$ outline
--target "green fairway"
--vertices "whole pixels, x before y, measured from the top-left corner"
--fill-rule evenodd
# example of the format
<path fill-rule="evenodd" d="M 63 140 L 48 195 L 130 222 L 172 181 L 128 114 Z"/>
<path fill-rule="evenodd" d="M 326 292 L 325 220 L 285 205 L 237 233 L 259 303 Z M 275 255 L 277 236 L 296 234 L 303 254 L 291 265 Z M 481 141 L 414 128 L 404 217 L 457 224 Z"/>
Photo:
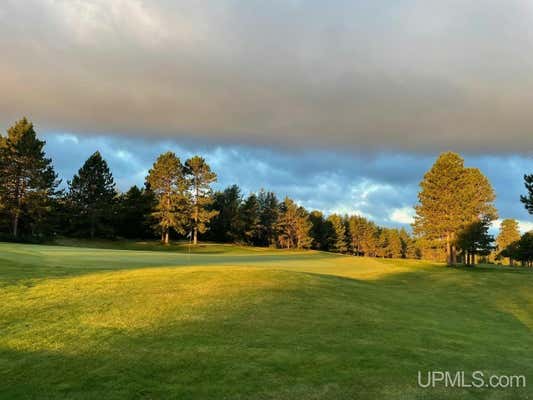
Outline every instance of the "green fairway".
<path fill-rule="evenodd" d="M 94 243 L 97 248 L 31 245 L 0 243 L 0 397 L 6 399 L 47 398 L 84 399 L 287 399 L 522 398 L 533 398 L 533 275 L 528 270 L 488 268 L 451 268 L 420 261 L 368 259 L 308 251 L 301 252 L 216 245 L 207 245 L 189 252 L 186 245 L 171 246 L 162 251 L 155 243 Z M 424 389 L 417 386 L 417 371 L 481 371 L 489 375 L 526 375 L 528 387 L 516 389 L 438 388 Z"/>

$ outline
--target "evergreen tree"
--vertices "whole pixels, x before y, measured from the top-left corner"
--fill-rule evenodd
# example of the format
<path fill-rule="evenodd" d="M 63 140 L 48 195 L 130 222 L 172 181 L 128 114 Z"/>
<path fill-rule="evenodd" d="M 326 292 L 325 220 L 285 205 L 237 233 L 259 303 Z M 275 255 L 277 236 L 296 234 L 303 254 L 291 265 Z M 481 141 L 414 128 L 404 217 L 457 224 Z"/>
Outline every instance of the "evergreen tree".
<path fill-rule="evenodd" d="M 362 236 L 360 247 L 362 252 L 365 256 L 372 257 L 376 257 L 378 249 L 379 233 L 379 229 L 374 223 L 370 221 L 366 221 L 366 224 L 364 224 L 364 230 Z"/>
<path fill-rule="evenodd" d="M 389 241 L 388 243 L 389 238 L 387 229 L 383 228 L 378 228 L 377 238 L 376 255 L 377 257 L 386 258 L 384 257 L 389 257 L 389 253 L 388 249 Z"/>
<path fill-rule="evenodd" d="M 15 239 L 19 236 L 21 229 L 21 218 L 26 221 L 27 233 L 34 236 L 41 234 L 51 210 L 54 197 L 58 194 L 56 190 L 59 182 L 52 166 L 50 159 L 45 157 L 44 147 L 45 141 L 38 140 L 32 123 L 24 118 L 8 129 L 6 137 L 0 135 L 0 209 L 8 216 L 11 233 Z"/>
<path fill-rule="evenodd" d="M 331 227 L 331 234 L 329 243 L 330 243 L 329 247 L 331 251 L 342 253 L 346 253 L 348 249 L 347 247 L 346 232 L 346 228 L 342 217 L 336 214 L 331 214 L 327 220 Z"/>
<path fill-rule="evenodd" d="M 242 202 L 242 197 L 240 189 L 237 185 L 233 185 L 220 192 L 216 192 L 212 203 L 210 209 L 217 212 L 211 221 L 208 233 L 211 240 L 219 242 L 234 242 L 240 239 L 242 223 L 240 219 L 239 209 Z"/>
<path fill-rule="evenodd" d="M 531 175 L 524 175 L 524 183 L 527 191 L 526 195 L 521 195 L 520 199 L 523 204 L 530 214 L 533 214 L 533 174 L 529 174 Z"/>
<path fill-rule="evenodd" d="M 116 235 L 126 238 L 151 238 L 153 234 L 150 224 L 150 215 L 155 205 L 155 200 L 153 194 L 150 190 L 140 189 L 136 186 L 132 186 L 127 192 L 120 195 L 118 199 L 116 218 Z"/>
<path fill-rule="evenodd" d="M 166 152 L 158 157 L 146 179 L 147 185 L 154 194 L 156 202 L 152 215 L 156 222 L 154 228 L 161 233 L 161 239 L 164 244 L 169 244 L 169 235 L 171 228 L 180 234 L 185 234 L 187 225 L 189 221 L 190 209 L 190 202 L 188 190 L 188 183 L 184 175 L 183 167 L 178 157 L 173 152 Z"/>
<path fill-rule="evenodd" d="M 466 226 L 458 233 L 457 240 L 457 247 L 463 251 L 465 264 L 470 265 L 476 264 L 475 257 L 478 255 L 488 255 L 492 249 L 493 237 L 488 233 L 490 225 L 490 219 L 486 219 L 484 220 L 478 220 L 471 223 Z"/>
<path fill-rule="evenodd" d="M 212 172 L 209 166 L 202 157 L 195 156 L 185 162 L 185 171 L 190 183 L 191 191 L 191 220 L 193 236 L 193 244 L 196 245 L 199 233 L 204 233 L 207 231 L 209 222 L 218 212 L 209 208 L 213 201 L 212 194 L 211 184 L 217 181 L 216 173 Z"/>
<path fill-rule="evenodd" d="M 313 248 L 321 250 L 327 250 L 328 246 L 327 239 L 328 241 L 328 225 L 324 217 L 322 212 L 314 210 L 309 214 L 309 218 L 311 223 L 311 229 L 310 234 L 313 240 Z"/>
<path fill-rule="evenodd" d="M 410 236 L 408 232 L 404 228 L 400 228 L 399 235 L 401 242 L 401 246 L 402 250 L 401 253 L 401 257 L 404 258 L 415 259 L 420 258 L 421 255 L 416 240 Z"/>
<path fill-rule="evenodd" d="M 497 248 L 499 255 L 504 257 L 508 257 L 511 265 L 513 264 L 513 259 L 507 251 L 507 249 L 512 243 L 516 242 L 521 239 L 518 222 L 513 219 L 504 219 L 500 225 L 500 230 L 496 240 Z"/>
<path fill-rule="evenodd" d="M 520 261 L 523 266 L 533 267 L 533 231 L 526 233 L 517 241 L 508 246 L 507 251 L 509 252 L 509 256 L 516 260 Z"/>
<path fill-rule="evenodd" d="M 256 195 L 253 192 L 243 203 L 240 208 L 240 217 L 242 224 L 242 236 L 245 242 L 251 245 L 257 245 L 260 239 L 261 225 L 260 206 L 259 201 Z"/>
<path fill-rule="evenodd" d="M 86 160 L 84 164 L 70 182 L 68 182 L 69 187 L 68 198 L 71 208 L 72 216 L 72 225 L 77 235 L 88 235 L 92 240 L 97 234 L 107 236 L 112 234 L 112 215 L 115 197 L 117 194 L 113 177 L 106 162 L 98 151 L 97 151 Z"/>
<path fill-rule="evenodd" d="M 465 168 L 461 156 L 450 152 L 441 154 L 433 166 L 425 175 L 423 180 L 420 184 L 419 203 L 415 208 L 416 212 L 415 221 L 413 226 L 416 234 L 422 235 L 429 240 L 439 241 L 445 245 L 448 264 L 456 264 L 455 242 L 457 238 L 457 234 L 468 225 L 477 221 L 492 220 L 496 218 L 496 211 L 492 203 L 495 197 L 493 190 L 489 182 L 478 169 L 470 168 Z"/>
<path fill-rule="evenodd" d="M 260 218 L 260 226 L 261 230 L 259 240 L 260 245 L 265 246 L 270 246 L 276 244 L 278 234 L 277 229 L 277 224 L 279 216 L 279 202 L 276 196 L 273 192 L 267 192 L 261 188 L 258 195 L 258 199 L 261 211 Z"/>
<path fill-rule="evenodd" d="M 310 235 L 311 225 L 307 213 L 303 207 L 299 207 L 294 201 L 286 197 L 283 203 L 281 203 L 279 215 L 277 223 L 278 241 L 280 247 L 287 248 L 296 248 L 298 249 L 307 248 L 311 247 L 312 239 Z"/>
<path fill-rule="evenodd" d="M 348 222 L 348 229 L 350 240 L 350 246 L 353 254 L 360 256 L 360 255 L 364 254 L 363 247 L 363 243 L 365 239 L 365 235 L 368 228 L 369 221 L 367 221 L 363 216 L 354 215 L 349 217 Z"/>
<path fill-rule="evenodd" d="M 387 256 L 391 258 L 402 258 L 402 243 L 400 235 L 398 229 L 387 229 Z"/>

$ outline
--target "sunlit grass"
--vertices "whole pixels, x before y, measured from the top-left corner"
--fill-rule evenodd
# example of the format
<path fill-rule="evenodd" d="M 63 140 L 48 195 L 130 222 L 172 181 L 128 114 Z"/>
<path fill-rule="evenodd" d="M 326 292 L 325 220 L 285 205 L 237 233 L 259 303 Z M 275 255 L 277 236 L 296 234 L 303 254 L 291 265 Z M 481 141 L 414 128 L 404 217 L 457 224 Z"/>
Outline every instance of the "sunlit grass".
<path fill-rule="evenodd" d="M 475 371 L 502 374 L 524 374 L 533 385 L 532 327 L 533 311 L 532 275 L 528 272 L 491 269 L 453 269 L 418 261 L 367 259 L 312 252 L 292 252 L 211 245 L 211 252 L 189 253 L 178 246 L 172 251 L 122 250 L 0 244 L 0 396 L 4 398 L 87 398 L 312 399 L 395 398 L 531 398 L 531 388 L 515 390 L 461 389 L 419 389 L 416 385 L 417 372 L 430 369 Z"/>

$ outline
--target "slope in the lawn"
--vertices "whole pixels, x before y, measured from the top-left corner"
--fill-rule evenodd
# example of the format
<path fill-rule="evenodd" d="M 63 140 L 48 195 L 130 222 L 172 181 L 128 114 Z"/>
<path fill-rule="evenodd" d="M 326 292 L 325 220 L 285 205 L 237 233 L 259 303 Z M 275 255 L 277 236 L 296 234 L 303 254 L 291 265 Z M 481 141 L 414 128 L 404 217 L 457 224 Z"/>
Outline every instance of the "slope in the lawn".
<path fill-rule="evenodd" d="M 494 394 L 485 390 L 424 390 L 416 387 L 417 370 L 482 370 L 487 373 L 533 373 L 532 360 L 527 350 L 533 345 L 531 334 L 531 275 L 527 273 L 505 273 L 495 270 L 450 269 L 426 263 L 333 256 L 323 253 L 269 252 L 252 255 L 244 250 L 223 255 L 194 255 L 180 254 L 1 244 L 0 277 L 3 283 L 0 293 L 0 371 L 4 371 L 1 398 L 229 398 L 286 399 L 411 398 L 468 398 Z M 498 393 L 513 398 L 532 396 L 530 388 Z"/>

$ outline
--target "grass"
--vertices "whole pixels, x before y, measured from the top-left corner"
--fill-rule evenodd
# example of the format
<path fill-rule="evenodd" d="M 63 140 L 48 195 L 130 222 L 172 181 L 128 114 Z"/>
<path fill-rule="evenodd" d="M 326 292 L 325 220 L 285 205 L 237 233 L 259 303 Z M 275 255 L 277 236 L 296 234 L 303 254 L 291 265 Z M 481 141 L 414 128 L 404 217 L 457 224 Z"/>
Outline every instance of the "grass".
<path fill-rule="evenodd" d="M 487 268 L 450 268 L 419 261 L 366 259 L 315 252 L 302 252 L 209 245 L 188 253 L 188 249 L 179 244 L 159 252 L 153 243 L 92 243 L 102 248 L 0 244 L 0 397 L 8 399 L 44 398 L 87 399 L 352 399 L 531 398 L 533 394 L 533 335 L 533 276 L 529 271 Z M 516 389 L 417 388 L 418 370 L 482 371 L 487 375 L 525 375 L 530 387 Z"/>

